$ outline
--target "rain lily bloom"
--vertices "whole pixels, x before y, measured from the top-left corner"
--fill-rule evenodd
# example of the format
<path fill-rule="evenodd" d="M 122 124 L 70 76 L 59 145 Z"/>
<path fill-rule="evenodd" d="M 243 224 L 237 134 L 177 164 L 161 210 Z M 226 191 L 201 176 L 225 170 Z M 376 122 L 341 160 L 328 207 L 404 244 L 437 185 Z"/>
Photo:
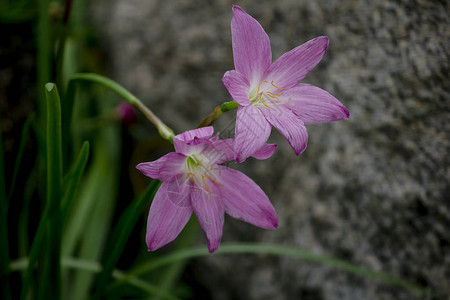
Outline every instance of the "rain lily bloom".
<path fill-rule="evenodd" d="M 273 63 L 269 38 L 259 23 L 238 6 L 234 6 L 231 26 L 233 51 L 235 70 L 226 72 L 223 78 L 223 82 L 232 97 L 239 105 L 236 118 L 234 151 L 236 162 L 242 162 L 258 149 L 265 144 L 270 134 L 273 125 L 287 140 L 297 156 L 306 149 L 308 137 L 305 125 L 347 119 L 350 113 L 337 99 L 327 92 L 312 85 L 298 83 L 320 62 L 328 45 L 328 37 L 320 36 L 305 43 L 284 54 Z"/>
<path fill-rule="evenodd" d="M 234 159 L 233 139 L 218 140 L 218 135 L 212 138 L 213 126 L 186 131 L 174 137 L 174 147 L 176 152 L 171 152 L 155 161 L 142 163 L 136 166 L 145 175 L 163 182 L 156 194 L 150 208 L 147 226 L 146 240 L 149 250 L 155 250 L 174 240 L 187 223 L 193 211 L 197 217 L 202 228 L 206 234 L 208 248 L 211 253 L 217 250 L 221 239 L 225 212 L 231 216 L 262 228 L 272 229 L 277 227 L 278 221 L 275 210 L 268 198 L 259 186 L 244 174 L 219 164 Z M 266 159 L 274 153 L 277 145 L 269 144 L 264 146 L 256 152 L 252 156 L 258 159 Z"/>

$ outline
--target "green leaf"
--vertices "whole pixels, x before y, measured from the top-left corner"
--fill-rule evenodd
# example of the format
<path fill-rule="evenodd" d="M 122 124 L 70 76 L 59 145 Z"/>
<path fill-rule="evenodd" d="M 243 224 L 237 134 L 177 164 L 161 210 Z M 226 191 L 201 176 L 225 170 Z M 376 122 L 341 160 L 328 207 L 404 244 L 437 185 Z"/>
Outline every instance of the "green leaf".
<path fill-rule="evenodd" d="M 40 299 L 60 299 L 61 295 L 60 265 L 61 231 L 61 209 L 60 209 L 62 182 L 62 165 L 61 120 L 61 110 L 59 94 L 56 85 L 48 82 L 45 86 L 47 105 L 47 200 L 48 213 L 47 234 L 47 241 L 42 278 L 42 282 L 39 287 L 39 292 L 38 294 Z"/>
<path fill-rule="evenodd" d="M 152 285 L 141 279 L 137 277 L 127 275 L 122 271 L 114 269 L 112 273 L 112 277 L 117 280 L 125 280 L 129 284 L 145 291 L 150 295 L 157 296 L 164 299 L 171 300 L 178 300 L 178 298 L 156 286 Z M 101 271 L 101 265 L 96 261 L 89 260 L 71 257 L 61 257 L 61 264 L 63 268 L 68 268 L 85 271 L 89 273 L 97 273 Z M 10 269 L 13 271 L 18 271 L 26 269 L 28 265 L 28 260 L 25 256 L 24 258 L 20 258 L 10 263 Z"/>
<path fill-rule="evenodd" d="M 132 276 L 137 276 L 154 270 L 158 268 L 191 258 L 211 255 L 238 254 L 248 253 L 253 254 L 262 254 L 283 256 L 287 256 L 296 258 L 325 265 L 361 276 L 378 280 L 426 295 L 431 295 L 430 291 L 422 286 L 416 285 L 404 280 L 379 272 L 374 271 L 351 263 L 328 256 L 316 254 L 312 252 L 298 248 L 280 245 L 268 244 L 255 244 L 250 243 L 246 244 L 222 244 L 215 253 L 209 254 L 205 247 L 195 247 L 177 250 L 167 255 L 161 256 L 142 265 L 127 273 Z"/>
<path fill-rule="evenodd" d="M 66 226 L 63 238 L 63 255 L 68 256 L 76 255 L 84 259 L 99 260 L 102 251 L 104 247 L 106 237 L 111 227 L 111 219 L 113 214 L 117 196 L 119 165 L 117 162 L 119 159 L 120 144 L 116 126 L 109 125 L 101 130 L 95 140 L 92 162 L 89 171 L 82 184 L 76 200 L 71 207 L 70 219 Z M 72 274 L 70 285 L 70 289 L 64 289 L 64 299 L 85 299 L 88 295 L 93 278 L 93 274 L 86 273 L 85 271 L 79 270 Z"/>
<path fill-rule="evenodd" d="M 0 130 L 0 246 L 0 278 L 1 282 L 0 284 L 1 290 L 0 294 L 2 297 L 2 299 L 10 299 L 9 274 L 9 249 L 8 236 L 7 223 L 8 205 L 8 201 L 6 196 L 5 183 L 5 175 L 3 154 L 3 150 L 2 135 Z"/>
<path fill-rule="evenodd" d="M 71 205 L 77 189 L 81 180 L 82 175 L 86 166 L 89 156 L 89 144 L 86 140 L 83 144 L 82 148 L 76 162 L 75 163 L 64 179 L 64 195 L 62 199 L 61 207 L 62 211 L 62 217 L 63 223 L 66 218 L 68 214 L 69 209 Z"/>
<path fill-rule="evenodd" d="M 53 297 L 55 299 L 60 299 L 60 237 L 61 233 L 60 222 L 60 205 L 62 178 L 62 160 L 61 137 L 61 113 L 60 100 L 57 88 L 53 83 L 46 83 L 45 88 L 47 103 L 47 137 L 45 149 L 46 149 L 47 179 L 47 202 L 36 233 L 30 253 L 30 263 L 24 277 L 21 295 L 21 299 L 26 299 L 33 277 L 33 273 L 35 265 L 44 237 L 47 236 L 47 240 L 43 264 L 43 274 L 41 274 L 42 282 L 39 286 L 39 298 Z M 39 130 L 35 128 L 37 135 L 39 135 Z M 32 120 L 33 127 L 37 127 Z"/>
<path fill-rule="evenodd" d="M 160 185 L 160 181 L 156 180 L 153 180 L 143 195 L 135 199 L 129 205 L 120 218 L 111 236 L 111 238 L 105 248 L 105 251 L 103 257 L 103 269 L 96 281 L 96 296 L 100 297 L 105 287 L 111 276 L 112 271 L 118 260 L 135 225 L 142 213 L 144 207 L 152 200 Z"/>
<path fill-rule="evenodd" d="M 26 121 L 23 127 L 22 132 L 19 149 L 17 154 L 15 163 L 9 191 L 8 196 L 8 201 L 10 200 L 13 194 L 14 189 L 17 176 L 21 163 L 25 147 L 26 141 L 31 124 L 32 121 L 34 121 L 34 115 L 31 115 Z"/>
<path fill-rule="evenodd" d="M 52 42 L 50 25 L 49 6 L 50 0 L 40 0 L 38 4 L 37 35 L 36 33 L 37 45 L 36 53 L 37 65 L 37 76 L 38 96 L 38 103 L 37 107 L 38 115 L 38 120 L 45 122 L 46 106 L 46 93 L 40 87 L 44 87 L 47 82 L 51 80 L 51 72 Z"/>

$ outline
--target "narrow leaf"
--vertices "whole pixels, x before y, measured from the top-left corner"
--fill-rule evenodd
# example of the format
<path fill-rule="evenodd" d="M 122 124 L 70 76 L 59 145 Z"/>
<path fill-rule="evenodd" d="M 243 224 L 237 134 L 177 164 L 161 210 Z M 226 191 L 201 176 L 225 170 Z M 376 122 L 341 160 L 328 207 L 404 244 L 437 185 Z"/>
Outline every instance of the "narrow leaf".
<path fill-rule="evenodd" d="M 329 256 L 321 255 L 302 249 L 287 246 L 271 244 L 255 244 L 249 243 L 245 244 L 221 244 L 220 248 L 213 254 L 209 254 L 205 247 L 194 247 L 177 250 L 168 255 L 162 256 L 139 266 L 127 274 L 137 276 L 152 271 L 160 267 L 172 264 L 173 263 L 196 257 L 215 255 L 232 254 L 241 254 L 245 253 L 256 254 L 262 254 L 284 256 L 288 256 L 325 265 L 361 276 L 382 281 L 386 283 L 394 285 L 426 295 L 430 295 L 431 291 L 423 287 L 395 277 L 379 272 L 373 271 L 364 267 L 359 266 L 346 261 L 337 259 Z"/>
<path fill-rule="evenodd" d="M 129 284 L 145 291 L 150 295 L 157 296 L 164 299 L 171 300 L 177 300 L 178 298 L 154 285 L 150 284 L 147 282 L 137 277 L 127 275 L 122 271 L 114 269 L 112 273 L 112 278 L 119 280 L 125 280 Z M 61 266 L 64 268 L 69 268 L 77 270 L 81 270 L 86 271 L 92 273 L 99 273 L 101 270 L 101 265 L 96 261 L 89 260 L 71 257 L 61 257 Z M 28 265 L 28 259 L 24 257 L 11 262 L 10 267 L 12 271 L 20 271 L 26 269 Z"/>
<path fill-rule="evenodd" d="M 64 180 L 64 192 L 61 205 L 62 210 L 61 215 L 62 222 L 64 223 L 67 217 L 68 213 L 70 207 L 80 182 L 89 157 L 89 144 L 86 140 L 83 144 L 82 148 L 76 162 L 66 176 Z"/>
<path fill-rule="evenodd" d="M 103 290 L 111 277 L 112 271 L 118 260 L 135 225 L 142 213 L 144 207 L 152 200 L 160 185 L 160 181 L 153 180 L 143 195 L 135 199 L 129 205 L 120 218 L 111 236 L 112 237 L 107 245 L 106 245 L 103 257 L 103 269 L 96 280 L 97 284 L 95 285 L 97 289 L 96 296 L 100 297 L 103 292 Z"/>
<path fill-rule="evenodd" d="M 45 88 L 47 103 L 47 200 L 48 213 L 47 236 L 47 244 L 42 279 L 42 284 L 40 284 L 38 294 L 40 299 L 60 299 L 61 295 L 60 265 L 61 231 L 61 213 L 60 206 L 62 182 L 62 165 L 61 122 L 61 110 L 59 94 L 56 85 L 52 83 L 46 83 Z"/>
<path fill-rule="evenodd" d="M 8 202 L 6 197 L 5 182 L 5 175 L 3 154 L 3 150 L 2 135 L 0 130 L 0 246 L 0 278 L 1 282 L 0 284 L 1 290 L 0 294 L 2 299 L 10 299 L 9 274 L 9 250 L 8 235 L 7 224 L 8 206 Z"/>
<path fill-rule="evenodd" d="M 20 168 L 21 163 L 25 147 L 26 141 L 30 127 L 31 123 L 34 119 L 34 115 L 31 115 L 26 121 L 23 127 L 22 132 L 20 143 L 13 171 L 13 174 L 11 180 L 10 187 L 7 199 L 10 200 L 13 194 L 14 189 L 18 172 Z"/>

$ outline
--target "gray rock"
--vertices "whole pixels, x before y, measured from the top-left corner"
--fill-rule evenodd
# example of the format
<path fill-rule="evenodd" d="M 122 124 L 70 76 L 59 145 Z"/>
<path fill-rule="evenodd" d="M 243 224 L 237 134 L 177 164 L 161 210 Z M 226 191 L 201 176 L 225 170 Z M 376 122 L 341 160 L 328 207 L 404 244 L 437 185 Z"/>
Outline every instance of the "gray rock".
<path fill-rule="evenodd" d="M 278 211 L 280 223 L 276 231 L 262 230 L 228 218 L 224 230 L 224 242 L 258 241 L 285 244 L 336 257 L 425 286 L 444 298 L 450 294 L 450 165 L 449 161 L 450 145 L 449 59 L 450 47 L 449 5 L 444 1 L 368 1 L 333 0 L 307 1 L 282 0 L 248 1 L 238 3 L 262 24 L 271 39 L 274 59 L 295 46 L 319 35 L 329 35 L 330 46 L 322 62 L 304 81 L 321 87 L 335 95 L 350 111 L 350 120 L 335 123 L 309 126 L 309 145 L 305 153 L 296 158 L 284 138 L 274 131 L 270 140 L 279 143 L 279 150 L 267 161 L 249 161 L 236 167 L 246 172 L 266 191 Z M 221 102 L 229 100 L 229 95 L 220 81 L 224 72 L 233 68 L 230 27 L 231 1 L 104 1 L 95 2 L 92 15 L 110 57 L 110 75 L 140 97 L 177 132 L 193 128 Z M 209 289 L 214 299 L 424 299 L 421 295 L 374 280 L 356 276 L 321 265 L 284 257 L 272 257 L 256 255 L 211 256 L 195 262 L 196 279 Z M 215 129 L 224 131 L 233 118 L 234 111 L 219 120 Z"/>

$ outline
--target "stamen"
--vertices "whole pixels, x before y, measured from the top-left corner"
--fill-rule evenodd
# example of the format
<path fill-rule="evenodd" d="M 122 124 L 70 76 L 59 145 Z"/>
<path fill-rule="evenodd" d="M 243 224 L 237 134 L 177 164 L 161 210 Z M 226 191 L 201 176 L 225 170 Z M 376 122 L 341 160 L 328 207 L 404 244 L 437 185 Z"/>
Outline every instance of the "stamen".
<path fill-rule="evenodd" d="M 270 93 L 272 92 L 267 92 L 267 93 L 269 97 L 277 99 L 278 102 L 281 103 L 279 99 L 275 95 L 279 96 L 281 95 Z"/>
<path fill-rule="evenodd" d="M 262 96 L 263 92 L 259 93 L 260 87 L 261 84 L 265 82 L 268 82 L 266 81 L 261 81 L 258 86 L 257 95 L 257 99 L 259 99 L 260 100 L 262 104 L 269 108 L 270 107 L 263 102 L 265 101 L 262 101 Z"/>
<path fill-rule="evenodd" d="M 265 104 L 265 103 L 262 99 L 262 94 L 264 93 L 261 93 L 259 99 L 263 105 L 264 105 L 269 108 L 271 108 L 269 106 Z"/>
<path fill-rule="evenodd" d="M 279 93 L 281 94 L 276 94 L 271 92 L 267 92 L 267 94 L 269 94 L 279 96 L 283 95 L 284 92 Z"/>
<path fill-rule="evenodd" d="M 280 90 L 284 90 L 284 88 L 280 88 L 273 84 L 274 81 L 272 81 L 271 84 L 272 85 L 276 88 Z"/>
<path fill-rule="evenodd" d="M 258 86 L 257 95 L 259 95 L 260 85 L 264 82 L 268 82 L 266 81 L 261 81 Z M 261 92 L 261 94 L 262 94 L 262 93 Z"/>
<path fill-rule="evenodd" d="M 219 185 L 224 185 L 218 182 L 209 175 L 208 174 L 203 176 L 208 177 L 213 181 L 213 182 Z"/>
<path fill-rule="evenodd" d="M 207 185 L 205 181 L 206 180 L 204 180 L 207 175 L 206 176 L 204 175 L 200 175 L 202 176 L 202 180 L 207 190 L 208 190 L 212 193 L 214 193 Z"/>

